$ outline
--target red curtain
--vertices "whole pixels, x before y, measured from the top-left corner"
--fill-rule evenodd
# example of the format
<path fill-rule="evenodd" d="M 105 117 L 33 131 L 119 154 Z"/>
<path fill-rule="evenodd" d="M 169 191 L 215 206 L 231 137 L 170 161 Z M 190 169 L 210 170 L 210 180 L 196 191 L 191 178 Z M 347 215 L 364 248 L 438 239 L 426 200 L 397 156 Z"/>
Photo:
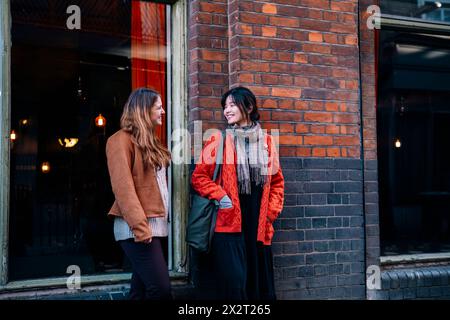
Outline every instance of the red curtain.
<path fill-rule="evenodd" d="M 167 112 L 166 100 L 166 49 L 167 43 L 166 38 L 166 6 L 163 4 L 132 0 L 131 30 L 131 56 L 132 78 L 132 88 L 133 90 L 139 87 L 145 87 L 154 89 L 161 93 L 161 97 L 165 112 Z M 167 113 L 162 125 L 157 128 L 156 132 L 163 144 L 167 146 Z"/>

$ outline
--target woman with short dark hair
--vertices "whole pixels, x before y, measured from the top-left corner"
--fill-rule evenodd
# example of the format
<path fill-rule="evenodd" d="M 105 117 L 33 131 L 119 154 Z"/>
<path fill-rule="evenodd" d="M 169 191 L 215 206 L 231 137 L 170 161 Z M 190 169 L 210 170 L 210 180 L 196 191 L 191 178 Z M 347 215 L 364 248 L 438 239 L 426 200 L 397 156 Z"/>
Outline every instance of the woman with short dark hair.
<path fill-rule="evenodd" d="M 284 181 L 275 144 L 271 136 L 266 134 L 260 125 L 256 98 L 248 88 L 238 87 L 224 93 L 221 102 L 224 116 L 228 124 L 224 146 L 221 173 L 216 182 L 212 180 L 219 141 L 223 138 L 220 133 L 213 135 L 206 143 L 192 176 L 192 187 L 202 196 L 219 201 L 220 205 L 210 252 L 206 254 L 195 254 L 194 278 L 201 297 L 207 299 L 242 300 L 275 300 L 275 293 L 271 242 L 274 234 L 273 223 L 282 210 L 284 197 Z"/>

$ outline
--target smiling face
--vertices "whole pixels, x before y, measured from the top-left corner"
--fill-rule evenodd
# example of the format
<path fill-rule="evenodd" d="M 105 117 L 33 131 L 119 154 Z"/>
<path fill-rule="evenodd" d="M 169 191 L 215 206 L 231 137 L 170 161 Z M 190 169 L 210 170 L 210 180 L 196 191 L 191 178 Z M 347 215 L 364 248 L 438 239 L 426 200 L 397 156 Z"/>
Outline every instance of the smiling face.
<path fill-rule="evenodd" d="M 164 109 L 163 108 L 161 99 L 158 95 L 158 97 L 151 109 L 151 119 L 152 123 L 154 126 L 158 126 L 162 125 L 162 117 L 165 113 Z"/>
<path fill-rule="evenodd" d="M 236 124 L 242 127 L 247 125 L 249 124 L 247 119 L 238 106 L 234 103 L 233 98 L 230 94 L 226 100 L 225 105 L 223 111 L 225 118 L 226 118 L 229 125 Z"/>

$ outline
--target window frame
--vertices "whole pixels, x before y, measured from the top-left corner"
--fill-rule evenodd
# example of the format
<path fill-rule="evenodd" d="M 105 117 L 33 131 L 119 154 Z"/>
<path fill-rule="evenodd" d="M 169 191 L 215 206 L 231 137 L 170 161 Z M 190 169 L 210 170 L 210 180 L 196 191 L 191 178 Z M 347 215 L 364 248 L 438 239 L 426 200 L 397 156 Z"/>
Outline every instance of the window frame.
<path fill-rule="evenodd" d="M 438 34 L 449 35 L 450 33 L 450 23 L 443 23 L 436 21 L 426 20 L 387 14 L 381 14 L 380 27 L 387 30 L 418 32 L 440 35 Z M 437 262 L 441 262 L 450 261 L 449 254 L 445 253 L 415 254 L 404 254 L 399 256 L 385 255 L 378 253 L 379 261 L 381 266 L 422 263 L 428 265 Z M 381 244 L 381 236 L 379 233 L 378 238 L 378 243 Z M 375 53 L 377 62 L 378 60 L 378 49 Z M 378 61 L 377 64 L 377 69 L 374 71 L 378 74 Z M 381 222 L 379 222 L 379 227 L 381 227 Z"/>
<path fill-rule="evenodd" d="M 11 98 L 11 70 L 10 66 L 11 56 L 11 22 L 10 1 L 2 1 L 0 5 L 0 49 L 2 53 L 1 57 L 0 82 L 0 130 L 2 139 L 0 139 L 0 180 L 2 184 L 0 191 L 0 292 L 22 289 L 53 287 L 66 287 L 67 277 L 59 277 L 14 281 L 8 282 L 8 263 L 9 238 L 10 162 Z M 153 1 L 170 5 L 169 28 L 168 62 L 171 68 L 168 79 L 168 104 L 170 111 L 168 115 L 169 122 L 167 127 L 169 144 L 171 140 L 171 128 L 187 129 L 188 122 L 187 61 L 187 0 Z M 172 279 L 184 279 L 187 275 L 186 261 L 187 247 L 184 240 L 186 219 L 189 203 L 189 163 L 180 165 L 172 165 L 169 174 L 169 187 L 171 191 L 171 204 L 170 213 L 175 212 L 171 219 L 172 229 L 170 235 L 172 244 L 169 250 L 169 261 L 170 275 Z M 122 273 L 118 274 L 94 275 L 82 275 L 82 286 L 98 284 L 114 284 L 130 280 L 131 273 Z M 171 21 L 177 21 L 176 25 Z"/>
<path fill-rule="evenodd" d="M 10 183 L 9 165 L 10 161 L 10 130 L 11 126 L 10 121 L 11 104 L 10 97 L 11 93 L 10 82 L 11 77 L 10 70 L 11 42 L 11 35 L 10 31 L 11 27 L 10 5 L 9 1 L 5 1 L 0 4 L 0 49 L 2 53 L 1 69 L 0 74 L 1 91 L 0 130 L 1 134 L 0 145 L 0 180 L 2 184 L 0 191 L 0 256 L 1 260 L 0 265 L 0 285 L 5 285 L 8 280 L 7 276 L 8 272 L 9 216 L 9 205 Z"/>
<path fill-rule="evenodd" d="M 450 34 L 450 23 L 446 23 L 435 21 L 430 21 L 426 20 L 400 16 L 385 14 L 381 14 L 380 24 L 381 28 L 400 30 L 416 31 L 417 32 L 429 33 Z"/>
<path fill-rule="evenodd" d="M 450 27 L 450 22 L 441 21 L 435 20 L 429 20 L 421 18 L 411 17 L 404 15 L 385 13 L 381 12 L 381 16 L 383 20 L 383 17 L 390 20 L 397 20 L 397 24 L 400 20 L 407 21 L 413 23 L 418 23 L 422 25 L 431 24 L 442 25 Z M 432 2 L 428 0 L 419 0 L 418 5 L 424 5 L 426 1 L 427 2 Z M 444 2 L 448 5 L 450 3 Z M 380 4 L 380 0 L 379 0 L 379 6 Z"/>

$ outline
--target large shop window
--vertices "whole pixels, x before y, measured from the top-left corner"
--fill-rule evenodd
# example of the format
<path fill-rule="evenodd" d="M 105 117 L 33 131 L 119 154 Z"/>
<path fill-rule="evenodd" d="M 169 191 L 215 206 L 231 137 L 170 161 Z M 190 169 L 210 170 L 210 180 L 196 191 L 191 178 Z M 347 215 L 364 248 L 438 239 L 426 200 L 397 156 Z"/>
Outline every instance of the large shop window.
<path fill-rule="evenodd" d="M 106 216 L 113 200 L 105 156 L 106 139 L 119 128 L 119 120 L 123 106 L 132 89 L 142 86 L 154 88 L 162 93 L 163 103 L 167 102 L 167 52 L 166 12 L 168 8 L 166 4 L 129 0 L 69 0 L 11 0 L 12 29 L 11 77 L 12 99 L 11 129 L 16 136 L 11 145 L 11 178 L 9 252 L 9 280 L 16 280 L 67 275 L 67 266 L 78 265 L 83 274 L 129 271 L 129 265 L 113 238 L 113 226 Z M 158 132 L 162 140 L 167 144 L 166 125 Z M 68 10 L 71 5 L 76 5 L 80 10 Z"/>
<path fill-rule="evenodd" d="M 384 30 L 380 31 L 377 122 L 378 145 L 381 255 L 450 252 L 450 63 L 450 37 L 407 33 Z"/>
<path fill-rule="evenodd" d="M 450 0 L 440 0 L 436 1 L 424 0 L 381 0 L 380 5 L 381 13 L 386 14 L 405 17 L 415 19 L 420 19 L 429 21 L 433 21 L 441 23 L 450 23 Z"/>

